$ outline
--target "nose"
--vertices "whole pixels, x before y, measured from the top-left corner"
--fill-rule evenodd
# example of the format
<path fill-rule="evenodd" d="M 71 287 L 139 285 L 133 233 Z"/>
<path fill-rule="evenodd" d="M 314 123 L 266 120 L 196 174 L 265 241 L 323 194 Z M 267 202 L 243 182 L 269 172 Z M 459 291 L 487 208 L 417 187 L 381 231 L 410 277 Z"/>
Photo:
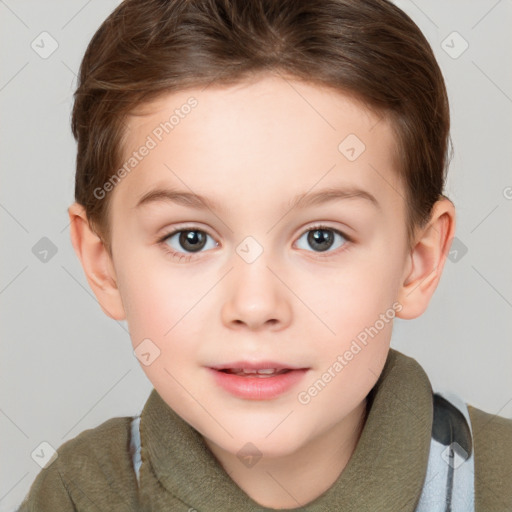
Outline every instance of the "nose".
<path fill-rule="evenodd" d="M 249 263 L 242 260 L 236 261 L 234 267 L 225 281 L 223 292 L 221 316 L 223 324 L 232 329 L 248 329 L 253 330 L 270 329 L 274 331 L 284 329 L 290 324 L 292 312 L 290 300 L 293 295 L 283 282 L 287 282 L 284 276 L 279 276 L 279 270 L 274 269 L 272 263 L 262 254 L 256 261 Z"/>

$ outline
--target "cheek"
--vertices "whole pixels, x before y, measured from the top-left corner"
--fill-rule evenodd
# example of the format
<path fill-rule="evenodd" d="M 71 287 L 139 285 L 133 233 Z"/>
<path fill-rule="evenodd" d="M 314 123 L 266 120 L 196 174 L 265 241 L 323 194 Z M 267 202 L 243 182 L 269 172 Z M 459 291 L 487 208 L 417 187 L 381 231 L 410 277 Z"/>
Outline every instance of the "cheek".
<path fill-rule="evenodd" d="M 354 256 L 347 268 L 342 268 L 338 271 L 333 272 L 323 281 L 322 286 L 309 286 L 309 291 L 304 290 L 305 297 L 309 297 L 310 304 L 315 304 L 319 315 L 328 325 L 332 325 L 337 334 L 341 334 L 345 337 L 355 335 L 355 331 L 375 322 L 381 313 L 385 313 L 392 305 L 396 297 L 397 283 L 397 269 L 384 258 L 376 257 L 361 258 Z"/>
<path fill-rule="evenodd" d="M 305 301 L 323 322 L 323 327 L 319 322 L 317 334 L 310 333 L 317 341 L 317 346 L 323 364 L 327 369 L 335 362 L 337 357 L 346 353 L 349 360 L 343 372 L 345 377 L 337 380 L 339 384 L 346 378 L 352 382 L 362 379 L 371 383 L 372 375 L 368 369 L 375 367 L 375 373 L 379 371 L 379 361 L 383 363 L 389 347 L 394 319 L 399 309 L 399 305 L 395 304 L 401 267 L 399 248 L 396 244 L 387 245 L 384 237 L 375 240 L 371 247 L 356 250 L 350 257 L 345 259 L 346 265 L 338 271 L 331 272 L 328 279 L 316 280 L 323 286 L 303 287 Z"/>
<path fill-rule="evenodd" d="M 197 345 L 201 337 L 194 332 L 197 327 L 197 319 L 194 315 L 193 305 L 198 302 L 198 295 L 188 286 L 186 294 L 181 291 L 186 284 L 184 276 L 178 276 L 179 272 L 167 273 L 161 265 L 131 265 L 127 263 L 122 282 L 123 303 L 127 304 L 126 311 L 132 347 L 143 371 L 157 389 L 167 391 L 174 400 L 186 400 L 183 390 L 177 383 L 184 381 L 184 371 L 197 353 Z M 132 263 L 138 261 L 134 256 Z"/>
<path fill-rule="evenodd" d="M 182 353 L 187 346 L 192 351 L 196 339 L 201 339 L 198 331 L 201 325 L 201 319 L 205 313 L 202 298 L 213 284 L 213 279 L 206 279 L 197 274 L 193 276 L 188 272 L 181 271 L 177 266 L 167 264 L 164 257 L 149 264 L 140 264 L 147 255 L 133 253 L 126 260 L 119 275 L 120 288 L 127 317 L 130 334 L 134 348 L 144 339 L 149 338 L 162 350 L 162 355 Z"/>
<path fill-rule="evenodd" d="M 118 278 L 118 284 L 126 314 L 130 332 L 134 345 L 138 344 L 142 338 L 160 339 L 176 322 L 175 317 L 179 312 L 180 297 L 176 290 L 178 283 L 172 281 L 161 268 L 156 265 L 144 263 L 147 255 L 130 252 L 125 252 L 130 255 L 124 259 L 118 266 L 117 274 Z"/>

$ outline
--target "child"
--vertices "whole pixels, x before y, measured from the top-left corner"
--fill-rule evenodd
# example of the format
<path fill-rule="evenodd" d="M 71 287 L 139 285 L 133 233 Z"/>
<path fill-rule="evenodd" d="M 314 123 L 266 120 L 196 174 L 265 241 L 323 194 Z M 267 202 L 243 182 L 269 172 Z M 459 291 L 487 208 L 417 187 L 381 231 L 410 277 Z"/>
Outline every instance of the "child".
<path fill-rule="evenodd" d="M 91 41 L 82 62 L 71 127 L 78 142 L 75 202 L 69 209 L 72 243 L 103 311 L 113 319 L 127 321 L 135 355 L 154 387 L 139 417 L 116 417 L 67 441 L 37 477 L 20 511 L 247 511 L 285 509 L 317 511 L 512 511 L 512 421 L 469 407 L 455 395 L 433 393 L 428 377 L 416 361 L 390 348 L 393 318 L 412 319 L 424 313 L 438 284 L 455 231 L 455 208 L 443 191 L 448 162 L 449 108 L 444 81 L 428 42 L 408 16 L 386 0 L 318 0 L 314 2 L 258 0 L 125 0 L 105 21 Z"/>

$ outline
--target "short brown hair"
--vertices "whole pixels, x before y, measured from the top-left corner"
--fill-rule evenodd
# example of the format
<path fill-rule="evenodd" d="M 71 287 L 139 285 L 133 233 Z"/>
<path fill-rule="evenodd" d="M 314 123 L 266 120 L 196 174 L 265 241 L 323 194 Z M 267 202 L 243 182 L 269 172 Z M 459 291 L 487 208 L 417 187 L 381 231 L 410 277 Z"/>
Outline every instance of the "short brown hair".
<path fill-rule="evenodd" d="M 265 73 L 277 72 L 314 84 L 331 87 L 349 95 L 389 120 L 396 136 L 396 169 L 406 192 L 407 229 L 409 245 L 413 242 L 415 228 L 428 223 L 434 203 L 442 197 L 449 160 L 449 106 L 444 80 L 429 43 L 415 23 L 402 11 L 387 0 L 183 0 L 124 0 L 105 20 L 91 39 L 81 64 L 72 117 L 72 130 L 78 144 L 76 167 L 75 200 L 84 206 L 91 226 L 111 253 L 111 227 L 108 220 L 109 196 L 98 200 L 93 191 L 104 185 L 122 164 L 126 116 L 145 103 L 170 92 L 211 84 L 228 85 Z"/>

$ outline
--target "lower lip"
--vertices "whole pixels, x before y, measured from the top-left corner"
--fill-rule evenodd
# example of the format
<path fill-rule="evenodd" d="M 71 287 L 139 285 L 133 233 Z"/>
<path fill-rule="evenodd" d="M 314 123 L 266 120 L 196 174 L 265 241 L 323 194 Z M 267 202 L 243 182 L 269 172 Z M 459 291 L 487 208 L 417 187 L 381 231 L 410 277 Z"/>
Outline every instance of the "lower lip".
<path fill-rule="evenodd" d="M 275 398 L 289 390 L 301 381 L 308 370 L 306 369 L 295 370 L 269 377 L 240 376 L 208 368 L 209 371 L 213 373 L 213 376 L 217 384 L 225 390 L 234 395 L 241 398 L 253 400 L 267 400 Z"/>

